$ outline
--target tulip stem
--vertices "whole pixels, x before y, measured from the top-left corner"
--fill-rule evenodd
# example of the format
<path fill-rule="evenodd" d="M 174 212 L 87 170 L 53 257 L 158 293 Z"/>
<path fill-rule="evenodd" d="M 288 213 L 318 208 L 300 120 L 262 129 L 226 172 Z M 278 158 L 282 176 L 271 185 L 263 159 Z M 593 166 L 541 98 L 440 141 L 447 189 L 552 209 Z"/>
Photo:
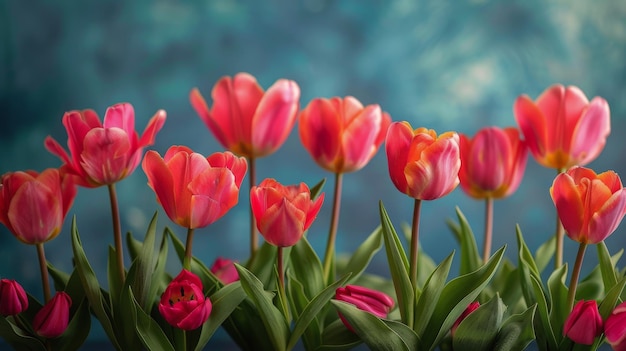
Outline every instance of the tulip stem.
<path fill-rule="evenodd" d="M 43 245 L 43 243 L 37 243 L 36 245 L 39 263 L 41 275 L 43 291 L 44 295 L 44 304 L 50 300 L 51 294 L 47 266 L 47 262 Z"/>
<path fill-rule="evenodd" d="M 558 211 L 556 215 L 555 246 L 555 270 L 562 266 L 563 262 L 563 250 L 564 228 L 559 218 Z M 557 175 L 564 172 L 564 169 L 557 169 Z"/>
<path fill-rule="evenodd" d="M 122 239 L 119 209 L 115 185 L 114 183 L 108 185 L 113 225 L 114 233 L 114 241 L 117 258 L 118 274 L 121 281 L 125 281 L 125 274 L 123 252 Z"/>
<path fill-rule="evenodd" d="M 567 308 L 568 313 L 572 311 L 574 305 L 577 286 L 582 266 L 584 256 L 587 245 L 586 243 L 580 243 L 579 248 L 576 259 L 573 269 L 568 293 L 567 302 L 568 310 Z"/>
<path fill-rule="evenodd" d="M 419 235 L 419 230 L 420 212 L 422 200 L 418 199 L 415 199 L 413 216 L 412 225 L 412 229 L 410 247 L 410 279 L 412 283 L 413 291 L 417 291 L 418 263 L 418 257 Z"/>
<path fill-rule="evenodd" d="M 192 249 L 192 244 L 193 240 L 194 230 L 193 228 L 188 228 L 186 242 L 185 252 L 185 256 L 183 262 L 183 268 L 189 271 L 191 271 Z"/>
<path fill-rule="evenodd" d="M 250 202 L 250 259 L 251 261 L 258 248 L 258 235 L 256 227 L 256 221 L 254 215 L 252 211 L 252 205 Z M 256 164 L 254 156 L 250 156 L 248 159 L 249 163 L 249 184 L 250 192 L 256 184 Z"/>
<path fill-rule="evenodd" d="M 324 276 L 327 282 L 330 283 L 334 280 L 334 273 L 333 264 L 335 257 L 335 244 L 340 211 L 342 187 L 343 174 L 339 172 L 335 174 L 335 183 L 332 214 L 331 219 L 328 239 L 325 253 L 324 266 Z"/>
<path fill-rule="evenodd" d="M 285 316 L 288 321 L 289 310 L 287 305 L 286 296 L 285 282 L 284 278 L 283 247 L 278 246 L 277 249 L 277 267 L 278 279 L 280 299 L 282 304 L 282 308 Z"/>
<path fill-rule="evenodd" d="M 486 264 L 490 258 L 491 252 L 492 241 L 493 219 L 493 198 L 487 197 L 485 201 L 485 227 L 484 240 L 483 263 Z"/>

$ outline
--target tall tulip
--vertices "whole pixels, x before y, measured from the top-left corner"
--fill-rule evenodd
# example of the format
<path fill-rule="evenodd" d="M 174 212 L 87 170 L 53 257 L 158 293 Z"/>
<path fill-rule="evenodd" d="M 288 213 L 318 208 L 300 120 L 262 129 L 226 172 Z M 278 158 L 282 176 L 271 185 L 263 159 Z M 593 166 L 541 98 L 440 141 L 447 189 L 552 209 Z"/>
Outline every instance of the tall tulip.
<path fill-rule="evenodd" d="M 525 142 L 520 139 L 518 129 L 510 127 L 503 129 L 496 127 L 487 127 L 480 130 L 473 138 L 460 133 L 460 145 L 461 165 L 459 173 L 460 187 L 470 196 L 477 199 L 485 199 L 486 214 L 485 219 L 485 235 L 483 259 L 485 263 L 490 256 L 493 218 L 493 199 L 502 198 L 508 196 L 517 190 L 523 176 L 527 160 L 527 148 Z"/>
<path fill-rule="evenodd" d="M 314 160 L 323 168 L 335 174 L 335 186 L 333 208 L 324 262 L 324 271 L 327 279 L 331 281 L 331 262 L 334 262 L 334 253 L 335 241 L 339 217 L 343 173 L 357 171 L 366 165 L 376 153 L 384 140 L 391 118 L 387 113 L 382 112 L 378 105 L 369 105 L 364 107 L 357 99 L 351 96 L 341 98 L 336 96 L 330 99 L 320 98 L 313 99 L 301 113 L 299 120 L 299 132 L 302 143 Z"/>

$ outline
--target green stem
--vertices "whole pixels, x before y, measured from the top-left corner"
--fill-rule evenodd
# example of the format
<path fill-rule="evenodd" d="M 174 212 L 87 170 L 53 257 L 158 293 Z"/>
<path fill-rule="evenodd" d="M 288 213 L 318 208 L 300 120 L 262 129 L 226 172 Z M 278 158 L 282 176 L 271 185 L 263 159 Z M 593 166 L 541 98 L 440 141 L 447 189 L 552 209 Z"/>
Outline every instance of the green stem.
<path fill-rule="evenodd" d="M 256 223 L 255 218 L 252 211 L 252 206 L 250 203 L 250 261 L 256 252 L 258 248 L 258 235 L 256 227 Z M 249 164 L 249 185 L 250 191 L 256 184 L 256 172 L 255 159 L 252 155 L 248 158 Z"/>
<path fill-rule="evenodd" d="M 49 282 L 47 266 L 47 262 L 43 245 L 43 243 L 37 243 L 36 246 L 38 257 L 40 269 L 42 284 L 44 296 L 44 304 L 50 300 L 51 296 L 50 286 Z"/>
<path fill-rule="evenodd" d="M 284 274 L 283 251 L 283 247 L 277 247 L 277 265 L 278 279 L 280 299 L 282 301 L 282 305 L 286 319 L 289 320 L 289 310 L 287 305 L 286 294 Z"/>
<path fill-rule="evenodd" d="M 582 266 L 584 256 L 587 245 L 586 243 L 580 243 L 579 248 L 576 259 L 573 269 L 568 292 L 567 303 L 568 308 L 567 311 L 570 312 L 572 311 L 574 305 L 577 286 Z"/>
<path fill-rule="evenodd" d="M 492 237 L 493 219 L 493 198 L 487 197 L 485 201 L 485 225 L 484 242 L 483 259 L 483 263 L 486 264 L 491 256 Z"/>
<path fill-rule="evenodd" d="M 422 200 L 415 199 L 413 216 L 412 225 L 412 229 L 410 245 L 410 278 L 414 292 L 417 290 L 418 253 L 419 239 L 419 230 L 420 212 Z"/>
<path fill-rule="evenodd" d="M 563 262 L 563 249 L 564 229 L 561 222 L 557 210 L 556 216 L 555 245 L 556 245 L 555 252 L 555 270 L 562 266 Z M 557 175 L 565 171 L 562 169 L 557 169 Z"/>
<path fill-rule="evenodd" d="M 343 173 L 335 173 L 335 183 L 333 203 L 329 233 L 325 254 L 324 265 L 324 276 L 327 282 L 329 283 L 333 281 L 335 272 L 332 266 L 334 261 L 335 251 L 335 244 L 340 211 Z"/>
<path fill-rule="evenodd" d="M 192 249 L 192 244 L 193 240 L 194 230 L 193 228 L 188 228 L 187 234 L 185 251 L 185 255 L 183 263 L 183 268 L 189 271 L 191 271 Z"/>
<path fill-rule="evenodd" d="M 183 349 L 185 350 L 189 349 L 187 347 L 187 332 L 186 330 L 182 330 L 183 342 L 182 341 Z"/>
<path fill-rule="evenodd" d="M 125 280 L 125 273 L 123 253 L 122 239 L 120 219 L 118 203 L 115 186 L 115 184 L 109 184 L 108 187 L 111 209 L 113 225 L 114 233 L 114 239 L 115 249 L 117 257 L 118 273 L 121 282 Z"/>

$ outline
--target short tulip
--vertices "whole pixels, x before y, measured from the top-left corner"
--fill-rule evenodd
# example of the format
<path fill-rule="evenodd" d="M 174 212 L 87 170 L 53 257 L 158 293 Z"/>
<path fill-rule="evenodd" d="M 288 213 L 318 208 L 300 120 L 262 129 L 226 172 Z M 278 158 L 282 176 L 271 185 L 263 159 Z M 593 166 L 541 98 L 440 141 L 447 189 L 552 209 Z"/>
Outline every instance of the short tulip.
<path fill-rule="evenodd" d="M 364 287 L 355 285 L 347 285 L 347 286 L 336 289 L 335 299 L 341 301 L 351 304 L 361 310 L 372 314 L 380 318 L 387 318 L 388 314 L 394 305 L 394 300 L 386 294 L 382 292 Z M 339 315 L 344 324 L 349 330 L 354 331 L 353 327 L 352 327 L 341 313 Z"/>
<path fill-rule="evenodd" d="M 424 128 L 413 130 L 408 122 L 395 122 L 390 125 L 387 134 L 385 144 L 390 176 L 397 189 L 413 198 L 421 200 L 432 200 L 440 198 L 450 193 L 459 183 L 458 173 L 461 165 L 458 134 L 453 132 L 447 132 L 437 136 L 435 131 Z"/>
<path fill-rule="evenodd" d="M 6 173 L 0 179 L 0 223 L 6 226 L 17 239 L 26 244 L 37 244 L 46 242 L 56 237 L 60 232 L 65 218 L 73 202 L 77 192 L 76 186 L 69 177 L 65 176 L 57 169 L 50 168 L 38 173 L 31 171 Z"/>
<path fill-rule="evenodd" d="M 607 137 L 610 133 L 610 113 L 608 103 L 602 97 L 594 97 L 590 103 L 582 91 L 574 86 L 553 85 L 544 91 L 535 102 L 524 94 L 516 99 L 514 106 L 515 117 L 532 154 L 538 163 L 549 168 L 554 168 L 561 171 L 576 165 L 583 166 L 594 160 L 600 153 L 604 147 Z"/>
<path fill-rule="evenodd" d="M 614 351 L 626 351 L 626 301 L 617 306 L 612 312 L 604 324 L 604 333 L 608 342 Z"/>
<path fill-rule="evenodd" d="M 282 247 L 294 246 L 301 238 L 318 214 L 323 202 L 324 196 L 323 192 L 317 199 L 312 200 L 310 190 L 306 184 L 285 186 L 272 179 L 265 179 L 258 186 L 254 186 L 251 190 L 250 196 L 252 211 L 256 220 L 257 228 L 266 241 L 275 246 Z"/>
<path fill-rule="evenodd" d="M 139 137 L 135 129 L 135 119 L 133 106 L 127 103 L 122 103 L 109 107 L 106 111 L 103 124 L 94 110 L 73 111 L 67 112 L 63 117 L 63 124 L 67 130 L 68 138 L 69 155 L 58 142 L 49 136 L 45 141 L 46 148 L 64 162 L 63 170 L 75 176 L 75 182 L 79 185 L 87 187 L 96 187 L 115 183 L 123 179 L 132 173 L 140 163 L 143 153 L 143 148 L 153 144 L 156 135 L 165 122 L 166 112 L 160 109 L 150 120 L 143 134 Z"/>
<path fill-rule="evenodd" d="M 476 301 L 470 303 L 463 312 L 456 320 L 451 328 L 451 334 L 453 337 L 456 331 L 456 330 L 462 321 L 473 312 L 479 308 L 480 307 L 480 303 Z"/>
<path fill-rule="evenodd" d="M 0 315 L 7 316 L 16 315 L 24 311 L 28 308 L 28 299 L 26 293 L 21 285 L 16 280 L 2 279 L 0 281 Z"/>
<path fill-rule="evenodd" d="M 334 97 L 330 99 L 319 98 L 312 100 L 300 114 L 299 125 L 300 138 L 304 146 L 316 162 L 325 169 L 334 173 L 344 173 L 358 170 L 365 166 L 377 152 L 385 137 L 391 119 L 387 113 L 382 112 L 378 105 L 369 105 L 364 107 L 356 98 L 349 96 L 344 98 Z"/>
<path fill-rule="evenodd" d="M 218 257 L 214 262 L 210 269 L 213 274 L 224 284 L 228 284 L 239 280 L 239 276 L 233 261 L 222 257 Z"/>
<path fill-rule="evenodd" d="M 148 184 L 154 191 L 158 200 L 171 220 L 180 226 L 190 229 L 205 227 L 220 218 L 238 202 L 239 189 L 247 168 L 247 163 L 245 159 L 236 156 L 229 152 L 215 153 L 206 158 L 184 146 L 173 146 L 168 149 L 163 159 L 156 151 L 148 151 L 143 159 L 142 167 L 148 178 Z"/>
<path fill-rule="evenodd" d="M 239 73 L 232 78 L 227 76 L 220 79 L 214 86 L 212 91 L 213 105 L 211 110 L 197 88 L 190 92 L 190 101 L 197 113 L 221 144 L 227 149 L 238 155 L 252 158 L 265 156 L 274 152 L 284 143 L 294 126 L 299 108 L 300 89 L 296 82 L 284 79 L 277 80 L 265 93 L 254 77 L 246 73 Z"/>
<path fill-rule="evenodd" d="M 593 244 L 603 241 L 615 231 L 626 213 L 626 191 L 624 191 L 620 177 L 614 171 L 609 171 L 599 174 L 590 169 L 582 167 L 573 167 L 566 172 L 560 174 L 556 177 L 550 190 L 551 195 L 560 219 L 567 234 L 571 239 L 580 243 Z"/>
<path fill-rule="evenodd" d="M 601 335 L 603 331 L 603 321 L 600 315 L 596 301 L 594 300 L 585 301 L 581 300 L 574 307 L 572 311 L 565 321 L 563 335 L 566 336 L 578 344 L 591 345 L 594 343 L 595 338 Z"/>
<path fill-rule="evenodd" d="M 171 281 L 162 295 L 158 308 L 160 313 L 169 324 L 178 328 L 185 330 L 194 330 L 201 326 L 209 318 L 212 308 L 211 299 L 204 297 L 202 281 L 196 275 L 187 270 L 182 270 L 178 276 Z"/>
<path fill-rule="evenodd" d="M 73 302 L 67 293 L 61 291 L 56 293 L 54 297 L 47 303 L 43 307 L 35 316 L 33 320 L 33 328 L 38 335 L 47 338 L 55 338 L 63 334 L 67 327 L 69 322 L 70 308 Z"/>
<path fill-rule="evenodd" d="M 479 131 L 473 139 L 465 135 L 460 134 L 460 145 L 461 165 L 459 173 L 460 187 L 470 196 L 477 199 L 492 198 L 502 198 L 508 196 L 517 190 L 523 176 L 527 159 L 527 148 L 524 141 L 520 139 L 518 130 L 514 128 L 501 129 L 496 127 L 487 127 Z"/>

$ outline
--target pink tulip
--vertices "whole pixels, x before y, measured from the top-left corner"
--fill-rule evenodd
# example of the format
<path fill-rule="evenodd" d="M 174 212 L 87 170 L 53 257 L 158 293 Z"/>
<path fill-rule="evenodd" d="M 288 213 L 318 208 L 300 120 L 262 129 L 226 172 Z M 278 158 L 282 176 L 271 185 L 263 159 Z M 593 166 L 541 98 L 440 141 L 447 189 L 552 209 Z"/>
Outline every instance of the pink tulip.
<path fill-rule="evenodd" d="M 229 284 L 239 280 L 239 276 L 233 261 L 229 259 L 221 257 L 218 257 L 214 262 L 210 269 L 213 274 L 224 284 Z"/>
<path fill-rule="evenodd" d="M 9 316 L 16 315 L 26 310 L 29 304 L 27 295 L 22 286 L 16 280 L 2 279 L 0 281 L 0 315 L 5 316 Z"/>
<path fill-rule="evenodd" d="M 470 303 L 463 312 L 457 319 L 454 323 L 450 331 L 451 331 L 451 335 L 454 336 L 456 330 L 462 321 L 473 312 L 479 308 L 480 307 L 480 303 L 476 301 Z"/>
<path fill-rule="evenodd" d="M 614 171 L 609 171 L 599 174 L 590 169 L 582 167 L 573 167 L 566 172 L 560 174 L 556 177 L 550 190 L 551 195 L 560 219 L 567 234 L 572 240 L 582 243 L 597 243 L 604 240 L 615 231 L 626 213 L 626 193 L 623 188 L 620 177 Z"/>
<path fill-rule="evenodd" d="M 618 305 L 607 319 L 604 325 L 604 333 L 608 342 L 614 351 L 626 351 L 626 302 L 625 302 Z"/>
<path fill-rule="evenodd" d="M 33 320 L 33 328 L 38 335 L 47 338 L 55 338 L 63 334 L 67 327 L 69 322 L 70 308 L 73 302 L 67 293 L 61 291 L 56 293 L 54 297 L 47 303 L 43 307 L 35 316 Z"/>
<path fill-rule="evenodd" d="M 205 227 L 220 218 L 238 202 L 239 189 L 247 168 L 247 161 L 243 158 L 237 157 L 229 152 L 215 153 L 206 158 L 184 146 L 173 146 L 168 149 L 163 159 L 156 151 L 148 151 L 144 158 L 142 166 L 148 178 L 148 184 L 154 191 L 158 200 L 171 220 L 181 226 L 190 229 Z"/>
<path fill-rule="evenodd" d="M 201 326 L 209 317 L 212 309 L 212 305 L 210 299 L 204 296 L 202 282 L 196 275 L 187 270 L 183 269 L 176 278 L 172 280 L 162 295 L 158 308 L 160 313 L 169 324 L 178 328 L 185 330 L 194 330 Z"/>
<path fill-rule="evenodd" d="M 594 160 L 600 153 L 604 147 L 607 137 L 610 133 L 610 113 L 608 103 L 602 97 L 594 97 L 590 103 L 582 91 L 574 86 L 553 85 L 543 92 L 536 101 L 532 101 L 528 96 L 524 95 L 517 98 L 514 105 L 515 118 L 527 142 L 531 152 L 537 162 L 546 167 L 564 170 L 576 165 L 583 166 Z"/>
<path fill-rule="evenodd" d="M 364 287 L 355 285 L 346 285 L 348 286 L 338 288 L 336 291 L 335 299 L 341 301 L 351 304 L 361 310 L 372 314 L 380 318 L 387 318 L 389 312 L 394 306 L 394 300 L 386 294 L 382 292 Z M 353 328 L 341 313 L 339 313 L 340 318 L 348 329 L 354 332 Z"/>
<path fill-rule="evenodd" d="M 566 336 L 578 344 L 591 345 L 594 343 L 595 338 L 601 335 L 603 331 L 603 321 L 600 315 L 597 304 L 595 300 L 586 301 L 580 300 L 574 307 L 572 311 L 565 321 L 563 335 Z"/>
<path fill-rule="evenodd" d="M 304 146 L 318 164 L 325 169 L 334 173 L 344 173 L 358 170 L 365 166 L 377 152 L 385 137 L 391 119 L 387 113 L 382 112 L 378 105 L 369 105 L 365 107 L 354 97 L 349 96 L 344 98 L 334 97 L 330 99 L 319 98 L 312 100 L 300 114 L 299 129 L 301 140 Z"/>
<path fill-rule="evenodd" d="M 122 103 L 109 107 L 106 111 L 103 124 L 93 110 L 73 111 L 67 112 L 63 117 L 63 123 L 66 129 L 68 136 L 69 155 L 56 140 L 49 136 L 45 139 L 45 145 L 48 151 L 60 158 L 64 163 L 63 169 L 68 173 L 74 175 L 76 184 L 87 187 L 96 187 L 115 183 L 125 178 L 135 170 L 142 158 L 143 148 L 153 144 L 156 135 L 165 122 L 166 112 L 160 109 L 150 120 L 143 134 L 139 137 L 135 129 L 135 119 L 133 106 L 127 103 Z"/>
<path fill-rule="evenodd" d="M 0 223 L 6 226 L 17 239 L 27 244 L 36 244 L 48 241 L 56 237 L 60 232 L 65 218 L 74 200 L 77 191 L 76 187 L 69 177 L 65 176 L 57 169 L 49 168 L 39 174 L 33 171 L 5 173 L 0 179 Z"/>
<path fill-rule="evenodd" d="M 190 101 L 197 113 L 221 144 L 227 149 L 236 154 L 250 158 L 265 156 L 276 151 L 284 142 L 293 128 L 299 107 L 300 89 L 294 81 L 283 79 L 276 81 L 265 93 L 254 77 L 246 73 L 239 73 L 232 78 L 227 76 L 220 79 L 214 86 L 212 91 L 213 105 L 211 110 L 197 88 L 190 92 Z"/>
<path fill-rule="evenodd" d="M 447 132 L 437 136 L 435 131 L 424 128 L 413 130 L 408 122 L 394 122 L 389 127 L 385 141 L 390 176 L 397 189 L 413 198 L 421 200 L 432 200 L 440 198 L 450 193 L 459 183 L 458 173 L 461 165 L 458 134 L 453 132 Z"/>

